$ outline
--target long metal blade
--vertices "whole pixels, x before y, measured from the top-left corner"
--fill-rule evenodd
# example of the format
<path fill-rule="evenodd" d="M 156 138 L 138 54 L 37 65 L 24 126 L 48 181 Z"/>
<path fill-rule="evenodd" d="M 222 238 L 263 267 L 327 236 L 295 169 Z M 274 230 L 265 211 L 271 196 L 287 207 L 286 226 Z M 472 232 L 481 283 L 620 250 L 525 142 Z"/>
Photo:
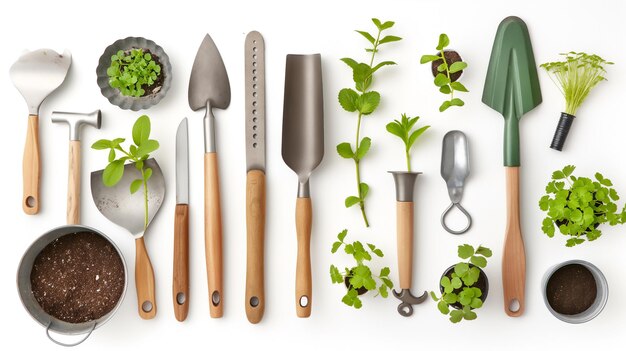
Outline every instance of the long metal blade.
<path fill-rule="evenodd" d="M 245 41 L 245 105 L 246 121 L 245 125 L 246 129 L 246 153 L 247 171 L 254 170 L 260 170 L 265 171 L 266 160 L 265 159 L 265 53 L 265 49 L 263 37 L 259 32 L 253 31 L 248 34 Z"/>
<path fill-rule="evenodd" d="M 176 204 L 189 204 L 189 163 L 188 130 L 188 123 L 187 118 L 184 118 L 179 125 L 176 136 Z"/>

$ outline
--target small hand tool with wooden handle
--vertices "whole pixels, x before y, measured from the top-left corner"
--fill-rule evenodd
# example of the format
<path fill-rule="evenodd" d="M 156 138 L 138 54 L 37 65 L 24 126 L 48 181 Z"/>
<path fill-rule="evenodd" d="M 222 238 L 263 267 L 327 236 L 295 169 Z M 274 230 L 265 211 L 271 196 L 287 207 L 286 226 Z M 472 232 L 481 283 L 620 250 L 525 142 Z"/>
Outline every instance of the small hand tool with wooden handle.
<path fill-rule="evenodd" d="M 173 272 L 173 301 L 175 316 L 178 321 L 184 321 L 187 316 L 189 308 L 189 168 L 188 145 L 188 125 L 187 118 L 184 118 L 179 125 L 176 136 L 176 200 L 174 230 L 174 249 Z"/>

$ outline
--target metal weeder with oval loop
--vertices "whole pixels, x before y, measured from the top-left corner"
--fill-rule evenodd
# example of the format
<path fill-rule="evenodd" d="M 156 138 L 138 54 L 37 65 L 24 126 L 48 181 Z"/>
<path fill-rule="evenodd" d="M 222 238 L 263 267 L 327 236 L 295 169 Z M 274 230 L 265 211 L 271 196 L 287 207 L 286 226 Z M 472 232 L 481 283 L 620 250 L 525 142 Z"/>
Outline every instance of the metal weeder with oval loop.
<path fill-rule="evenodd" d="M 446 183 L 451 201 L 451 203 L 442 214 L 441 219 L 441 223 L 444 229 L 450 233 L 458 235 L 467 232 L 470 228 L 472 223 L 472 219 L 470 215 L 460 203 L 463 195 L 463 191 L 465 180 L 469 174 L 470 170 L 469 163 L 469 151 L 467 139 L 464 133 L 458 130 L 454 130 L 447 133 L 443 139 L 441 169 L 441 175 Z M 466 227 L 460 230 L 452 230 L 446 223 L 446 217 L 454 207 L 458 208 L 467 218 L 467 223 Z"/>

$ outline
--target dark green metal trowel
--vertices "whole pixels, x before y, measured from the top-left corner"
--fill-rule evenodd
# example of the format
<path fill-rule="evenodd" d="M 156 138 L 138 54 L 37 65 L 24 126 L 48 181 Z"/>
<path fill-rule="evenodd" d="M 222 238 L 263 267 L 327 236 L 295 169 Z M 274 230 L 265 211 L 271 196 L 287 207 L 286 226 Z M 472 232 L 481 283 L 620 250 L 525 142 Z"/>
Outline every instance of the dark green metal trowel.
<path fill-rule="evenodd" d="M 500 24 L 495 37 L 485 83 L 482 100 L 487 105 L 502 114 L 505 120 L 504 137 L 504 165 L 506 169 L 507 204 L 507 224 L 502 263 L 503 287 L 505 310 L 508 315 L 514 317 L 520 316 L 524 310 L 525 272 L 525 253 L 520 224 L 519 203 L 519 172 L 520 162 L 519 141 L 519 119 L 542 102 L 541 94 L 532 47 L 526 24 L 518 17 L 506 17 Z"/>

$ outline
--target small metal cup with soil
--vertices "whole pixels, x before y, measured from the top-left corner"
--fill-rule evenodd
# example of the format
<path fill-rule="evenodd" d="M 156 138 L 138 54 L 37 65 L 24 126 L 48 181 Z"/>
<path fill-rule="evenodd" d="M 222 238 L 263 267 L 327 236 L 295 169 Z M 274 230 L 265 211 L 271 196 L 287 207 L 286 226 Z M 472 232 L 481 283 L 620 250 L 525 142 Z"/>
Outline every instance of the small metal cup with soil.
<path fill-rule="evenodd" d="M 608 285 L 605 277 L 597 267 L 588 262 L 580 260 L 570 260 L 554 266 L 545 274 L 542 285 L 545 304 L 549 311 L 557 318 L 568 323 L 578 324 L 586 322 L 596 317 L 603 309 L 608 299 Z"/>
<path fill-rule="evenodd" d="M 23 304 L 32 317 L 45 327 L 49 338 L 54 342 L 66 346 L 74 346 L 85 340 L 91 332 L 111 318 L 123 299 L 127 283 L 126 267 L 120 251 L 104 234 L 86 226 L 72 225 L 57 228 L 43 235 L 30 246 L 23 257 L 18 270 L 18 290 Z M 50 331 L 65 334 L 86 334 L 81 340 L 71 345 L 61 343 L 52 338 Z"/>

